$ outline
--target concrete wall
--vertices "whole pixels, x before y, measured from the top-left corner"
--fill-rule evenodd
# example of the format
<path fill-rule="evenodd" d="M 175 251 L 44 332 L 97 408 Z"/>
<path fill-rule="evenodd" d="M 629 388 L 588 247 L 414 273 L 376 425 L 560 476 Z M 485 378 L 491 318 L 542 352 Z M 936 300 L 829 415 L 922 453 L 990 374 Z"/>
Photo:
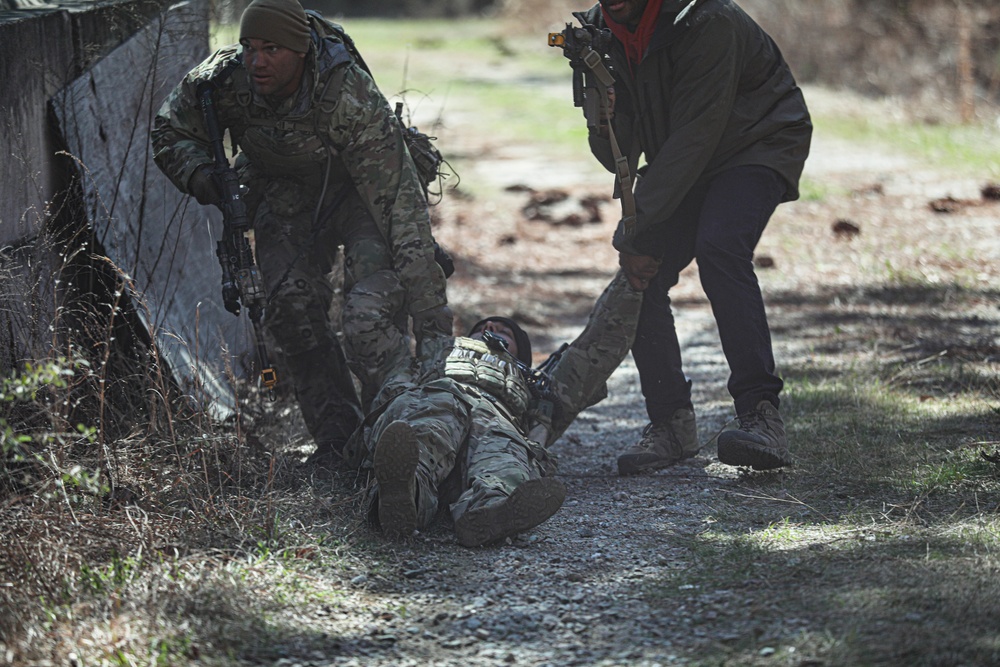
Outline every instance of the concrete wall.
<path fill-rule="evenodd" d="M 64 329 L 71 340 L 79 331 L 62 307 L 68 281 L 81 281 L 80 267 L 66 258 L 95 250 L 105 257 L 86 261 L 124 287 L 126 307 L 117 318 L 135 318 L 183 391 L 224 417 L 232 408 L 233 395 L 225 377 L 229 366 L 237 376 L 243 375 L 242 361 L 229 362 L 228 355 L 243 357 L 252 346 L 244 325 L 221 308 L 218 268 L 212 236 L 222 225 L 218 210 L 201 207 L 175 189 L 152 162 L 148 134 L 156 110 L 183 75 L 208 54 L 208 5 L 202 0 L 167 6 L 154 2 L 133 0 L 108 4 L 79 3 L 32 10 L 0 11 L 0 143 L 9 154 L 0 166 L 0 372 L 20 365 L 20 360 L 46 357 L 65 344 L 58 334 Z"/>
<path fill-rule="evenodd" d="M 167 3 L 144 0 L 124 0 L 95 7 L 94 3 L 79 2 L 45 6 L 40 9 L 0 10 L 0 131 L 0 142 L 4 155 L 0 165 L 0 246 L 21 244 L 36 235 L 44 221 L 47 205 L 66 184 L 65 165 L 54 156 L 58 143 L 49 124 L 49 99 L 92 64 L 121 44 L 138 28 L 160 12 Z M 16 0 L 5 0 L 9 6 Z"/>

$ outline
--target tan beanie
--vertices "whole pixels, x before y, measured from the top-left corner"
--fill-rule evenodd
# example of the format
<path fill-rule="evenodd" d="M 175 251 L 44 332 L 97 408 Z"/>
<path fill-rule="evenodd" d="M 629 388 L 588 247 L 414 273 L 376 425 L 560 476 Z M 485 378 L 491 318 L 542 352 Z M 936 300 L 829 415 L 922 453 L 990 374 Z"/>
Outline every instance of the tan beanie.
<path fill-rule="evenodd" d="M 253 0 L 243 13 L 240 25 L 240 40 L 249 39 L 262 39 L 301 53 L 307 52 L 311 38 L 311 33 L 305 12 L 298 0 Z"/>

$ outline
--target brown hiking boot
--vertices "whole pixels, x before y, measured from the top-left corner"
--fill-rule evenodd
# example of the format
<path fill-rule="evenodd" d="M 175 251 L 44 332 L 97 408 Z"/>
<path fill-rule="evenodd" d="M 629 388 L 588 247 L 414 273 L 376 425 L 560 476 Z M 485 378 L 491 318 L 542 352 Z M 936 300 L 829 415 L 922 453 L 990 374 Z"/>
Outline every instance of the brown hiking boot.
<path fill-rule="evenodd" d="M 394 421 L 381 434 L 374 451 L 373 460 L 374 473 L 378 484 L 378 521 L 384 533 L 397 537 L 410 537 L 417 528 L 416 471 L 419 460 L 419 445 L 409 424 L 401 421 Z"/>
<path fill-rule="evenodd" d="M 651 423 L 646 426 L 638 443 L 632 446 L 619 456 L 617 462 L 620 475 L 629 475 L 647 472 L 671 466 L 681 461 L 695 456 L 700 449 L 698 440 L 695 414 L 693 410 L 683 408 L 676 410 L 669 421 Z"/>
<path fill-rule="evenodd" d="M 724 464 L 736 466 L 748 466 L 756 470 L 769 470 L 792 465 L 792 458 L 788 448 L 783 422 L 778 410 L 770 401 L 761 400 L 755 409 L 743 415 L 739 415 L 739 429 L 722 432 L 718 438 L 718 459 Z"/>
<path fill-rule="evenodd" d="M 492 543 L 528 530 L 542 523 L 556 513 L 565 499 L 566 489 L 562 483 L 549 477 L 528 480 L 516 487 L 509 497 L 485 506 L 466 511 L 455 522 L 455 531 L 459 542 L 462 546 L 471 547 Z"/>

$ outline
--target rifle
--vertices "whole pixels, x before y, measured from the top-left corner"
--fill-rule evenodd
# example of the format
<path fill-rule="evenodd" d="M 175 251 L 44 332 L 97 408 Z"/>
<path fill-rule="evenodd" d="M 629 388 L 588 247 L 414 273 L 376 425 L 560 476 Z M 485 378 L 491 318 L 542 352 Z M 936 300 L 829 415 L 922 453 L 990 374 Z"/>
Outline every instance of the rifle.
<path fill-rule="evenodd" d="M 505 339 L 491 331 L 485 330 L 481 332 L 483 341 L 493 352 L 503 352 L 520 372 L 532 394 L 539 396 L 549 389 L 550 379 L 545 372 L 531 367 L 515 357 L 510 353 Z"/>
<path fill-rule="evenodd" d="M 226 156 L 222 133 L 213 101 L 214 85 L 210 80 L 199 85 L 198 94 L 214 159 L 212 176 L 222 196 L 219 206 L 223 214 L 223 238 L 217 242 L 216 254 L 222 269 L 222 289 L 224 305 L 227 311 L 239 316 L 241 311 L 240 304 L 245 307 L 253 327 L 261 367 L 260 372 L 261 384 L 271 392 L 270 397 L 274 400 L 273 388 L 277 382 L 277 374 L 269 359 L 261 325 L 266 299 L 260 275 L 247 234 L 250 230 L 249 217 L 236 170 L 231 167 Z"/>
<path fill-rule="evenodd" d="M 593 25 L 586 23 L 582 13 L 575 12 L 574 16 L 580 21 L 581 27 L 575 28 L 569 22 L 561 33 L 548 33 L 548 46 L 563 48 L 564 56 L 569 59 L 573 74 L 573 90 L 574 106 L 583 108 L 588 127 L 597 128 L 600 122 L 600 104 L 603 93 L 598 84 L 605 90 L 614 84 L 613 77 L 603 64 L 604 56 L 609 51 L 613 38 L 611 31 L 606 28 L 600 29 Z"/>
<path fill-rule="evenodd" d="M 584 13 L 574 11 L 573 16 L 579 20 L 581 27 L 574 27 L 568 22 L 562 32 L 548 34 L 548 46 L 562 48 L 565 57 L 569 60 L 573 73 L 574 106 L 583 108 L 588 128 L 595 131 L 601 127 L 600 109 L 602 105 L 610 109 L 609 88 L 614 86 L 614 78 L 605 63 L 605 56 L 609 52 L 614 38 L 609 28 L 601 29 L 587 22 Z M 612 124 L 608 118 L 607 134 L 615 161 L 615 171 L 622 204 L 622 221 L 624 233 L 628 236 L 635 235 L 636 215 L 632 179 L 627 157 L 620 149 Z"/>

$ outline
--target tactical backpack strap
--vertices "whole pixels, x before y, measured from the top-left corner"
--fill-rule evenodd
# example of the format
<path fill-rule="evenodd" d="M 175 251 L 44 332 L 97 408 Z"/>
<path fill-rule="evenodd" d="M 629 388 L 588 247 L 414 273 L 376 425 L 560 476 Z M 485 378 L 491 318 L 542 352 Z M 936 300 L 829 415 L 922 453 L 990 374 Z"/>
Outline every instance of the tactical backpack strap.
<path fill-rule="evenodd" d="M 430 204 L 432 195 L 441 198 L 441 192 L 431 192 L 431 185 L 442 176 L 442 168 L 447 162 L 433 143 L 436 139 L 407 124 L 402 118 L 403 103 L 397 102 L 395 109 L 395 115 L 402 131 L 405 144 L 415 165 L 425 198 Z M 316 10 L 305 10 L 315 28 L 325 33 L 322 37 L 335 37 L 343 46 L 354 62 L 374 80 L 375 78 L 353 40 L 341 26 L 326 19 Z M 344 75 L 341 67 L 329 80 L 322 96 L 323 104 L 331 110 L 339 97 Z"/>
<path fill-rule="evenodd" d="M 364 59 L 361 55 L 352 39 L 340 25 L 326 19 L 317 11 L 309 9 L 304 12 L 311 18 L 318 28 L 323 30 L 322 38 L 329 36 L 336 36 L 345 47 L 357 64 L 374 79 L 371 71 Z"/>

